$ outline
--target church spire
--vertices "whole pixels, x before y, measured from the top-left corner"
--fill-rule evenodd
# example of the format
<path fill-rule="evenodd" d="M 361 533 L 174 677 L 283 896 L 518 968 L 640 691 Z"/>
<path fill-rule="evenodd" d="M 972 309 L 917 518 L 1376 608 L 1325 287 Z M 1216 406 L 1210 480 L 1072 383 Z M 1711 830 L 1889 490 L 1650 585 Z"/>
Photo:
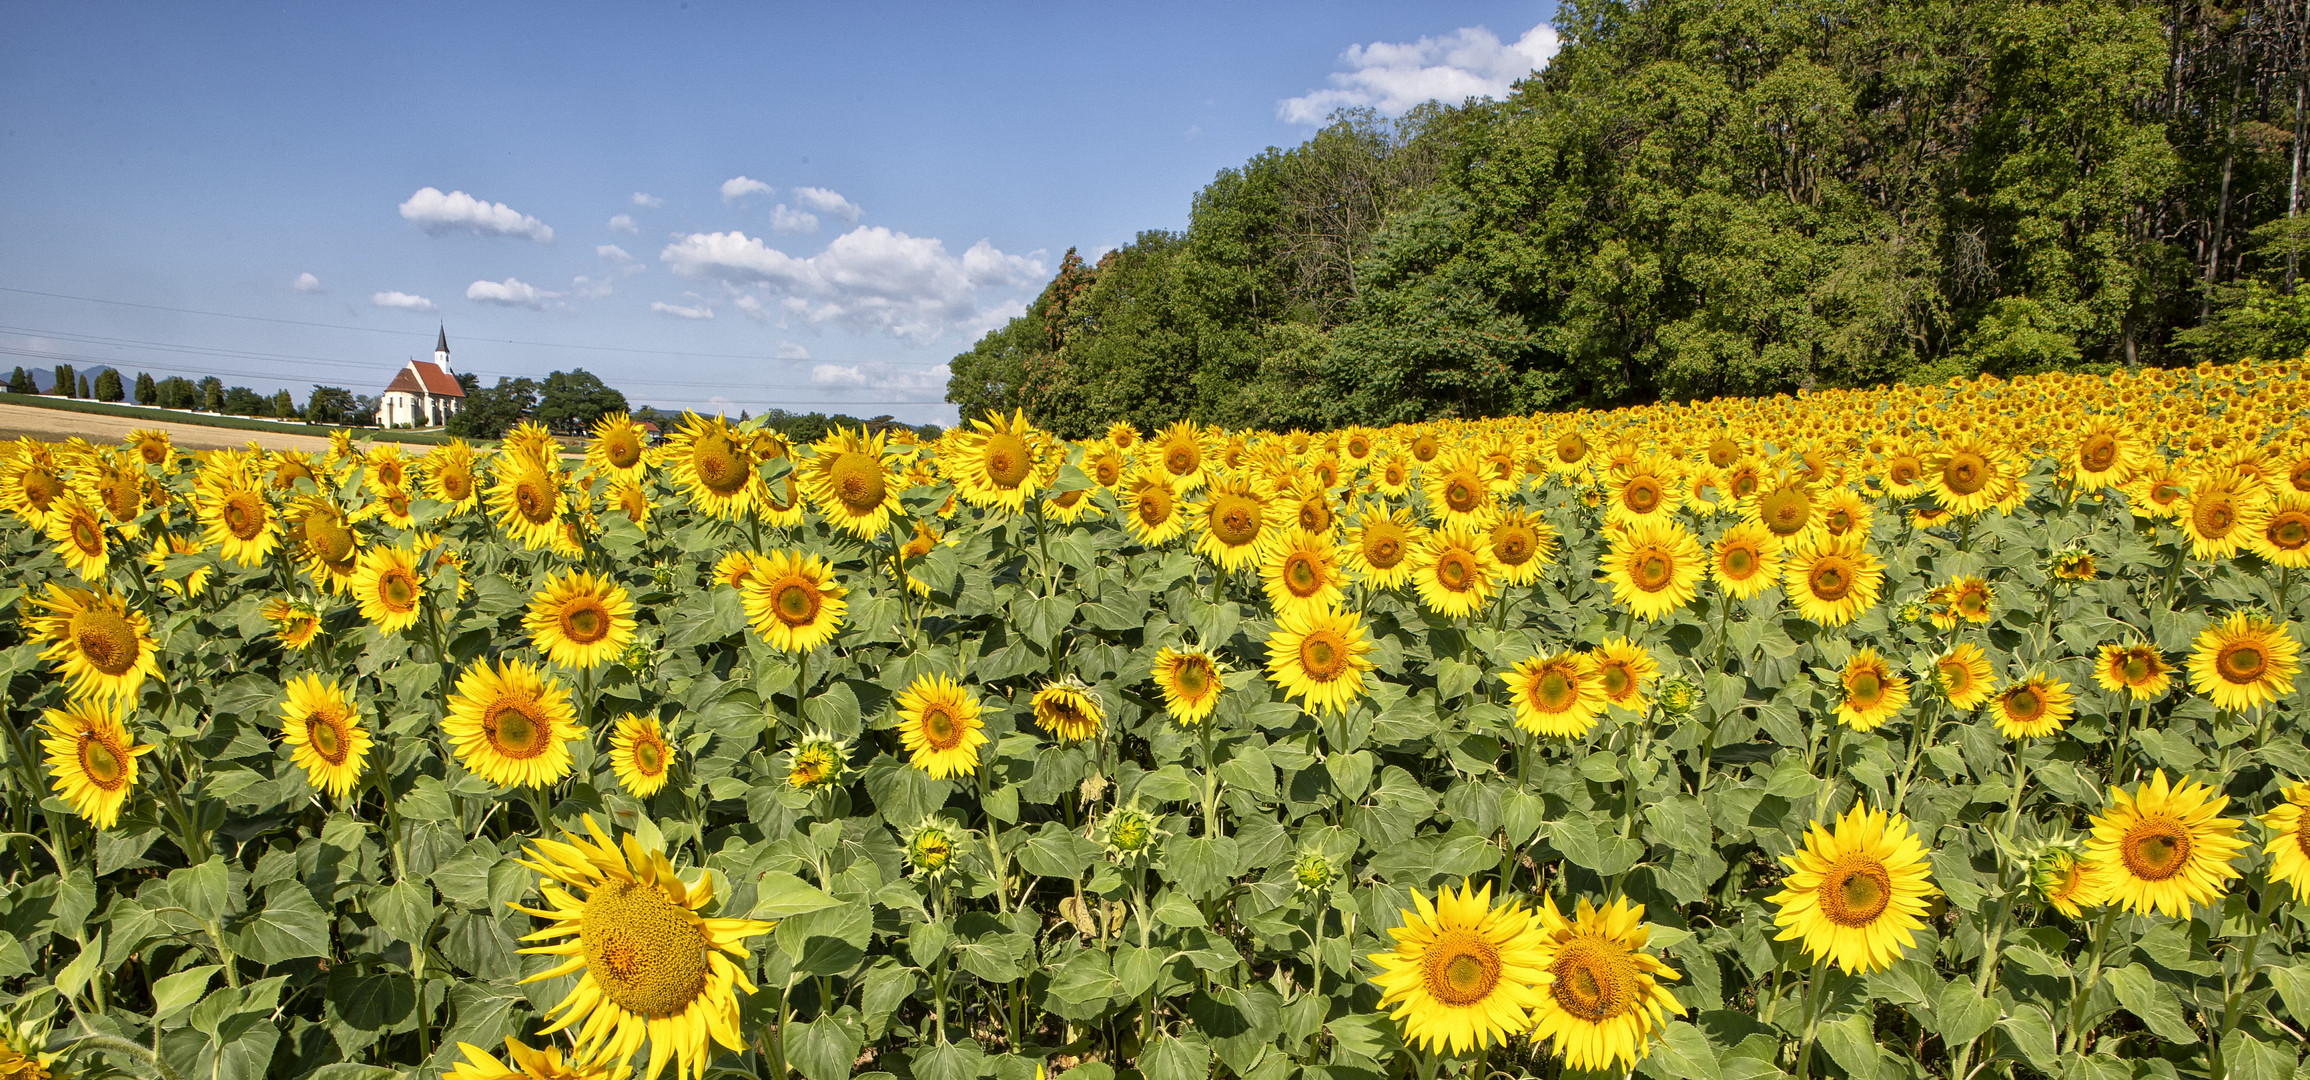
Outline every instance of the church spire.
<path fill-rule="evenodd" d="M 436 352 L 445 355 L 450 351 L 446 341 L 445 324 L 440 329 L 437 343 Z"/>

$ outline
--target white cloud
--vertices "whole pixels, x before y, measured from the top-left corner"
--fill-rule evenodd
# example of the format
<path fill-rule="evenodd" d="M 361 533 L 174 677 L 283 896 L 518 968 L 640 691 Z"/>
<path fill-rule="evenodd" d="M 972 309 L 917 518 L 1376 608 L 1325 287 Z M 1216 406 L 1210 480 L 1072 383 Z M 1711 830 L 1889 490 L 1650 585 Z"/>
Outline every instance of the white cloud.
<path fill-rule="evenodd" d="M 659 208 L 663 206 L 665 201 L 663 198 L 640 192 L 634 192 L 631 197 L 632 203 L 636 206 L 648 208 Z"/>
<path fill-rule="evenodd" d="M 628 214 L 617 214 L 608 220 L 607 226 L 611 231 L 629 234 L 637 234 L 638 230 L 635 220 Z"/>
<path fill-rule="evenodd" d="M 776 232 L 788 234 L 818 232 L 819 222 L 817 215 L 804 211 L 796 211 L 781 203 L 774 208 L 771 218 L 772 227 Z"/>
<path fill-rule="evenodd" d="M 315 274 L 304 272 L 298 275 L 291 286 L 293 290 L 306 293 L 318 293 L 324 291 L 324 286 Z"/>
<path fill-rule="evenodd" d="M 603 244 L 596 247 L 597 256 L 616 264 L 621 273 L 628 275 L 644 273 L 648 267 L 619 246 L 612 244 Z"/>
<path fill-rule="evenodd" d="M 950 375 L 948 365 L 941 364 L 925 369 L 907 368 L 885 363 L 870 362 L 846 365 L 819 363 L 812 368 L 811 382 L 818 386 L 860 388 L 907 393 L 943 392 Z"/>
<path fill-rule="evenodd" d="M 725 181 L 720 188 L 721 196 L 725 202 L 736 202 L 755 194 L 767 196 L 774 192 L 772 186 L 764 182 L 741 175 Z"/>
<path fill-rule="evenodd" d="M 478 280 L 469 285 L 465 295 L 470 300 L 508 307 L 526 307 L 542 311 L 547 300 L 561 297 L 562 293 L 539 289 L 516 278 L 510 277 L 501 282 Z"/>
<path fill-rule="evenodd" d="M 760 300 L 750 294 L 738 293 L 733 296 L 732 303 L 748 318 L 758 322 L 767 322 L 769 317 L 767 310 Z"/>
<path fill-rule="evenodd" d="M 400 215 L 433 235 L 459 229 L 483 236 L 518 236 L 548 243 L 553 239 L 554 231 L 538 219 L 521 213 L 504 204 L 483 201 L 458 190 L 445 194 L 430 186 L 421 189 L 399 206 Z"/>
<path fill-rule="evenodd" d="M 811 323 L 831 322 L 860 332 L 879 330 L 915 344 L 929 344 L 950 329 L 982 318 L 978 294 L 981 290 L 1034 284 L 1048 273 L 1039 252 L 1025 256 L 1002 253 L 984 239 L 957 257 L 935 238 L 919 238 L 878 226 L 857 228 L 836 238 L 819 255 L 797 258 L 740 232 L 690 234 L 663 248 L 660 258 L 680 276 L 766 285 L 783 295 L 782 310 Z"/>
<path fill-rule="evenodd" d="M 652 311 L 670 316 L 694 320 L 711 320 L 714 316 L 712 309 L 702 304 L 697 306 L 687 306 L 671 304 L 661 301 L 653 301 L 650 306 Z"/>
<path fill-rule="evenodd" d="M 609 278 L 596 281 L 585 275 L 578 275 L 573 282 L 572 289 L 577 296 L 583 299 L 597 299 L 610 295 L 614 288 Z"/>
<path fill-rule="evenodd" d="M 775 357 L 781 360 L 812 360 L 811 353 L 804 347 L 791 342 L 782 341 L 776 346 Z"/>
<path fill-rule="evenodd" d="M 422 296 L 396 291 L 374 292 L 369 300 L 374 306 L 420 312 L 431 312 L 436 310 L 436 305 L 430 300 Z"/>
<path fill-rule="evenodd" d="M 1482 27 L 1464 28 L 1438 38 L 1424 37 L 1412 43 L 1377 42 L 1349 47 L 1341 62 L 1352 70 L 1331 74 L 1331 87 L 1279 102 L 1278 117 L 1288 122 L 1318 124 L 1338 108 L 1369 106 L 1388 116 L 1399 116 L 1424 101 L 1437 100 L 1455 104 L 1468 97 L 1504 97 L 1515 81 L 1546 65 L 1558 49 L 1559 39 L 1553 28 L 1541 23 L 1512 43 L 1502 43 L 1492 31 Z"/>
<path fill-rule="evenodd" d="M 830 190 L 816 187 L 797 187 L 791 191 L 797 202 L 812 210 L 838 217 L 847 223 L 855 224 L 863 214 L 862 208 L 839 194 Z"/>

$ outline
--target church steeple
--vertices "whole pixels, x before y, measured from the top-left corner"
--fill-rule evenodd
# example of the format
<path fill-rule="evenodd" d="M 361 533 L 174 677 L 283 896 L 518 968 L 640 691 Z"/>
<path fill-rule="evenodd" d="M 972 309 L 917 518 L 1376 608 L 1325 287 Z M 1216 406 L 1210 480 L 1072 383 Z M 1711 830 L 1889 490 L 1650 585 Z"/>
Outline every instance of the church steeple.
<path fill-rule="evenodd" d="M 442 370 L 446 372 L 451 370 L 449 362 L 450 351 L 446 339 L 445 325 L 440 328 L 435 354 L 435 362 Z"/>

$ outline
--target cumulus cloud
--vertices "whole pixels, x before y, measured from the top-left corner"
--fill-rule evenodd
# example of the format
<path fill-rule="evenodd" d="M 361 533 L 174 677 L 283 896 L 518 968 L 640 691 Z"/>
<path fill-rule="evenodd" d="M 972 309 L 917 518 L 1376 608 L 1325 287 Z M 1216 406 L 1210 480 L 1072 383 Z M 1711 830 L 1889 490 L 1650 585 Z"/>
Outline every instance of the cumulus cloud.
<path fill-rule="evenodd" d="M 929 344 L 950 329 L 981 318 L 979 291 L 1037 283 L 1048 271 L 1039 254 L 1005 254 L 983 239 L 958 256 L 936 238 L 919 238 L 878 226 L 857 228 L 836 238 L 819 255 L 795 257 L 739 232 L 689 234 L 664 248 L 659 257 L 679 276 L 763 285 L 782 295 L 781 309 L 812 324 L 831 323 L 861 332 L 882 331 L 915 344 Z"/>
<path fill-rule="evenodd" d="M 713 309 L 704 305 L 688 306 L 672 304 L 661 301 L 653 301 L 650 306 L 652 311 L 670 316 L 694 320 L 711 320 L 714 316 Z"/>
<path fill-rule="evenodd" d="M 420 312 L 431 312 L 436 310 L 436 305 L 430 300 L 422 296 L 396 291 L 380 291 L 372 294 L 370 301 L 374 306 Z"/>
<path fill-rule="evenodd" d="M 585 275 L 579 275 L 574 279 L 572 287 L 574 294 L 583 299 L 598 299 L 610 295 L 613 290 L 613 283 L 608 279 L 594 280 Z"/>
<path fill-rule="evenodd" d="M 536 217 L 523 214 L 502 203 L 486 202 L 460 191 L 443 194 L 438 188 L 424 187 L 399 206 L 400 215 L 431 234 L 461 230 L 484 236 L 524 237 L 542 242 L 552 242 L 554 231 Z"/>
<path fill-rule="evenodd" d="M 786 234 L 807 233 L 815 233 L 820 225 L 817 215 L 804 211 L 796 211 L 781 203 L 774 208 L 771 219 L 772 227 L 775 231 Z"/>
<path fill-rule="evenodd" d="M 812 384 L 829 387 L 864 388 L 908 394 L 937 391 L 943 392 L 950 375 L 948 365 L 941 364 L 925 369 L 908 368 L 890 364 L 872 362 L 846 365 L 823 363 L 814 365 L 811 376 Z"/>
<path fill-rule="evenodd" d="M 634 192 L 631 197 L 633 204 L 640 207 L 651 208 L 659 208 L 663 206 L 665 201 L 663 198 L 640 192 Z"/>
<path fill-rule="evenodd" d="M 737 202 L 751 195 L 770 195 L 774 189 L 767 183 L 741 175 L 725 181 L 720 188 L 722 198 L 726 202 Z"/>
<path fill-rule="evenodd" d="M 298 275 L 291 285 L 292 290 L 307 293 L 318 293 L 324 291 L 324 286 L 315 274 L 304 272 Z"/>
<path fill-rule="evenodd" d="M 611 231 L 629 234 L 637 234 L 638 230 L 635 220 L 628 214 L 618 214 L 609 219 L 607 225 Z"/>
<path fill-rule="evenodd" d="M 1425 37 L 1410 43 L 1377 42 L 1350 47 L 1342 56 L 1342 64 L 1350 69 L 1330 75 L 1331 87 L 1280 101 L 1277 115 L 1286 122 L 1320 124 L 1336 109 L 1369 106 L 1388 116 L 1399 116 L 1426 100 L 1456 103 L 1468 97 L 1505 97 L 1514 82 L 1548 63 L 1559 47 L 1558 35 L 1544 23 L 1525 32 L 1515 43 L 1503 43 L 1486 27 L 1463 28 L 1442 37 Z"/>
<path fill-rule="evenodd" d="M 647 267 L 620 246 L 612 244 L 603 244 L 596 247 L 597 256 L 616 264 L 621 273 L 629 275 L 646 272 Z"/>
<path fill-rule="evenodd" d="M 469 300 L 509 307 L 523 307 L 542 310 L 548 300 L 560 297 L 562 293 L 539 289 L 514 277 L 510 277 L 501 282 L 478 280 L 469 285 L 465 295 Z"/>
<path fill-rule="evenodd" d="M 781 360 L 811 360 L 811 355 L 805 347 L 792 342 L 782 341 L 776 346 L 775 357 Z"/>
<path fill-rule="evenodd" d="M 848 223 L 855 224 L 863 214 L 862 208 L 839 194 L 830 190 L 816 187 L 797 187 L 791 191 L 796 201 L 807 208 L 839 218 Z"/>
<path fill-rule="evenodd" d="M 761 300 L 749 294 L 735 293 L 732 298 L 732 302 L 747 318 L 759 322 L 767 322 L 769 318 L 767 309 Z"/>

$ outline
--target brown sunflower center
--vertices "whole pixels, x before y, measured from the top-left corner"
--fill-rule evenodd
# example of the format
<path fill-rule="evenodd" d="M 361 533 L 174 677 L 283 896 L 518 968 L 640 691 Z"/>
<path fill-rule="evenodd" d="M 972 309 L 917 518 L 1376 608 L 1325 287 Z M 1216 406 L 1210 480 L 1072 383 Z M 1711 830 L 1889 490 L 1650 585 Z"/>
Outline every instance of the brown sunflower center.
<path fill-rule="evenodd" d="M 2225 680 L 2237 684 L 2252 684 L 2263 677 L 2269 665 L 2267 655 L 2262 646 L 2254 642 L 2232 642 L 2222 647 L 2217 653 L 2215 667 Z"/>
<path fill-rule="evenodd" d="M 616 469 L 630 469 L 641 461 L 643 449 L 639 440 L 632 431 L 619 427 L 605 434 L 601 444 L 604 458 Z"/>
<path fill-rule="evenodd" d="M 254 493 L 245 490 L 235 492 L 227 497 L 222 508 L 221 515 L 228 531 L 239 540 L 246 541 L 254 539 L 262 530 L 266 522 L 266 513 L 262 498 Z"/>
<path fill-rule="evenodd" d="M 1304 530 L 1320 534 L 1328 531 L 1331 525 L 1332 515 L 1328 506 L 1321 497 L 1310 497 L 1302 501 L 1298 509 L 1297 524 Z"/>
<path fill-rule="evenodd" d="M 2151 676 L 2150 657 L 2140 650 L 2129 650 L 2119 656 L 2118 671 L 2120 681 L 2127 685 L 2139 685 L 2148 681 Z"/>
<path fill-rule="evenodd" d="M 2235 526 L 2237 518 L 2236 510 L 2226 496 L 2214 495 L 2198 502 L 2192 509 L 2192 521 L 2199 533 L 2210 538 L 2220 538 L 2227 535 Z"/>
<path fill-rule="evenodd" d="M 996 432 L 986 439 L 984 450 L 985 471 L 990 482 L 997 487 L 1005 489 L 1015 488 L 1029 476 L 1031 464 L 1028 448 L 1022 439 L 1008 432 Z"/>
<path fill-rule="evenodd" d="M 1175 441 L 1167 447 L 1163 460 L 1166 470 L 1174 476 L 1186 476 L 1195 472 L 1200 466 L 1200 450 L 1189 442 Z"/>
<path fill-rule="evenodd" d="M 636 769 L 644 775 L 654 777 L 666 771 L 666 760 L 665 746 L 654 738 L 648 738 L 637 741 L 634 746 L 633 759 Z"/>
<path fill-rule="evenodd" d="M 354 536 L 346 522 L 335 513 L 317 512 L 306 515 L 302 527 L 306 545 L 319 560 L 336 566 L 345 563 L 353 554 Z"/>
<path fill-rule="evenodd" d="M 92 605 L 74 613 L 69 624 L 70 636 L 88 665 L 105 675 L 118 677 L 132 670 L 139 655 L 140 645 L 136 629 L 123 614 L 101 605 Z"/>
<path fill-rule="evenodd" d="M 1477 576 L 1477 571 L 1472 558 L 1467 553 L 1452 549 L 1441 555 L 1435 569 L 1434 576 L 1436 581 L 1451 592 L 1463 592 L 1473 587 Z"/>
<path fill-rule="evenodd" d="M 1656 592 L 1666 588 L 1674 581 L 1674 562 L 1667 554 L 1656 549 L 1643 551 L 1633 562 L 1631 580 L 1639 588 L 1647 592 Z"/>
<path fill-rule="evenodd" d="M 541 525 L 553 520 L 556 509 L 555 493 L 547 478 L 534 472 L 524 472 L 515 479 L 513 487 L 513 502 L 518 514 L 532 525 Z"/>
<path fill-rule="evenodd" d="M 1738 447 L 1731 439 L 1723 437 L 1712 439 L 1708 449 L 1707 458 L 1711 465 L 1717 468 L 1727 468 L 1738 455 Z"/>
<path fill-rule="evenodd" d="M 100 524 L 92 516 L 80 514 L 73 517 L 69 526 L 69 537 L 72 544 L 83 553 L 92 556 L 101 554 L 106 550 Z"/>
<path fill-rule="evenodd" d="M 1257 501 L 1247 496 L 1227 494 L 1215 498 L 1211 509 L 1212 533 L 1223 544 L 1229 547 L 1241 547 L 1257 539 L 1263 515 Z"/>
<path fill-rule="evenodd" d="M 552 724 L 535 701 L 525 698 L 495 702 L 483 717 L 482 728 L 496 754 L 518 760 L 527 760 L 544 754 L 551 745 Z"/>
<path fill-rule="evenodd" d="M 155 440 L 140 441 L 137 447 L 140 458 L 146 465 L 159 465 L 165 462 L 169 449 L 168 443 Z"/>
<path fill-rule="evenodd" d="M 375 590 L 375 597 L 380 605 L 395 614 L 407 613 L 415 608 L 420 592 L 420 585 L 411 570 L 394 565 L 380 573 Z"/>
<path fill-rule="evenodd" d="M 1914 459 L 1897 459 L 1887 467 L 1887 479 L 1895 485 L 1902 487 L 1908 487 L 1917 483 L 1921 470 L 1919 465 Z"/>
<path fill-rule="evenodd" d="M 1496 948 L 1473 931 L 1455 929 L 1444 932 L 1427 947 L 1421 961 L 1423 981 L 1430 995 L 1449 1006 L 1462 1007 L 1482 1002 L 1492 994 L 1501 977 L 1504 966 Z"/>
<path fill-rule="evenodd" d="M 1343 638 L 1334 631 L 1320 630 L 1303 637 L 1299 649 L 1300 665 L 1312 681 L 1329 683 L 1346 672 L 1349 652 Z"/>
<path fill-rule="evenodd" d="M 1825 601 L 1841 600 L 1852 588 L 1852 579 L 1850 570 L 1841 559 L 1830 558 L 1821 560 L 1808 574 L 1808 584 L 1814 596 Z"/>
<path fill-rule="evenodd" d="M 1598 673 L 1601 686 L 1607 697 L 1617 702 L 1626 698 L 1635 687 L 1635 679 L 1632 672 L 1624 662 L 1612 661 L 1599 666 Z"/>
<path fill-rule="evenodd" d="M 305 718 L 307 745 L 314 753 L 333 766 L 343 766 L 350 752 L 343 718 L 324 712 L 315 712 Z"/>
<path fill-rule="evenodd" d="M 93 785 L 107 792 L 117 791 L 127 785 L 131 754 L 107 733 L 88 731 L 82 733 L 79 742 L 79 758 L 83 773 Z"/>
<path fill-rule="evenodd" d="M 1981 491 L 1989 482 L 1990 470 L 1987 460 L 1979 454 L 1972 451 L 1961 451 L 1950 456 L 1941 468 L 1941 478 L 1943 486 L 1953 493 L 1960 495 L 1970 495 Z"/>
<path fill-rule="evenodd" d="M 746 486 L 751 474 L 738 446 L 733 439 L 718 432 L 711 432 L 695 440 L 690 450 L 691 466 L 701 485 L 715 495 L 727 498 L 736 494 Z"/>
<path fill-rule="evenodd" d="M 1136 515 L 1142 523 L 1148 526 L 1160 526 L 1170 519 L 1174 508 L 1169 493 L 1159 487 L 1141 489 L 1136 505 Z"/>
<path fill-rule="evenodd" d="M 1403 538 L 1396 530 L 1372 526 L 1365 529 L 1362 539 L 1362 546 L 1365 558 L 1374 568 L 1384 570 L 1392 568 L 1402 561 L 1408 552 Z"/>
<path fill-rule="evenodd" d="M 1293 552 L 1286 559 L 1282 578 L 1288 591 L 1297 598 L 1304 599 L 1312 596 L 1321 589 L 1325 582 L 1323 573 L 1314 556 L 1305 552 Z"/>
<path fill-rule="evenodd" d="M 887 496 L 888 479 L 879 462 L 869 455 L 858 452 L 846 452 L 828 469 L 832 489 L 838 501 L 852 514 L 868 514 L 882 505 Z"/>
<path fill-rule="evenodd" d="M 576 644 L 582 645 L 591 644 L 607 636 L 611 628 L 611 615 L 605 604 L 597 597 L 586 596 L 573 599 L 561 612 L 559 629 L 563 637 Z"/>
<path fill-rule="evenodd" d="M 1180 696 L 1191 699 L 1199 699 L 1210 689 L 1216 674 L 1211 667 L 1210 661 L 1200 656 L 1188 656 L 1174 666 L 1172 676 L 1175 688 Z"/>
<path fill-rule="evenodd" d="M 1444 490 L 1444 501 L 1451 511 L 1458 513 L 1468 513 L 1474 511 L 1481 503 L 1480 485 L 1471 477 L 1456 476 L 1448 480 Z"/>
<path fill-rule="evenodd" d="M 1577 690 L 1570 676 L 1559 668 L 1551 666 L 1533 681 L 1528 696 L 1531 704 L 1540 711 L 1546 713 L 1559 713 L 1569 710 L 1577 701 Z"/>
<path fill-rule="evenodd" d="M 2286 551 L 2294 551 L 2310 544 L 2310 513 L 2299 511 L 2286 511 L 2272 519 L 2266 531 L 2266 537 L 2273 547 Z"/>
<path fill-rule="evenodd" d="M 926 743 L 936 750 L 943 751 L 950 750 L 959 745 L 963 738 L 965 726 L 949 705 L 935 702 L 925 706 L 920 723 L 920 732 Z"/>
<path fill-rule="evenodd" d="M 2091 473 L 2100 473 L 2108 470 L 2117 459 L 2118 445 L 2115 437 L 2105 432 L 2097 432 L 2087 437 L 2079 447 L 2078 460 L 2084 471 Z"/>
<path fill-rule="evenodd" d="M 804 627 L 815 623 L 822 606 L 822 597 L 814 583 L 797 576 L 779 582 L 773 593 L 773 605 L 776 616 L 788 627 Z"/>
<path fill-rule="evenodd" d="M 2004 700 L 2004 710 L 2013 720 L 2024 721 L 2036 719 L 2044 712 L 2044 700 L 2036 688 L 2029 685 L 2015 687 Z"/>
<path fill-rule="evenodd" d="M 1883 699 L 1885 687 L 1881 675 L 1873 669 L 1864 669 L 1854 673 L 1847 681 L 1847 701 L 1855 707 L 1862 709 L 1872 708 Z"/>
<path fill-rule="evenodd" d="M 1586 457 L 1588 446 L 1579 436 L 1567 434 L 1556 441 L 1554 452 L 1558 460 L 1565 464 L 1577 463 Z"/>
<path fill-rule="evenodd" d="M 471 493 L 473 481 L 470 468 L 462 464 L 457 464 L 444 467 L 435 474 L 438 485 L 451 502 L 461 502 Z"/>
<path fill-rule="evenodd" d="M 1722 566 L 1730 577 L 1737 581 L 1744 580 L 1752 576 L 1758 568 L 1758 558 L 1753 550 L 1745 546 L 1736 546 L 1726 550 L 1722 559 Z"/>
<path fill-rule="evenodd" d="M 56 498 L 62 494 L 64 487 L 61 477 L 51 469 L 37 468 L 25 473 L 21 482 L 22 489 L 26 497 L 35 507 L 43 510 Z"/>
<path fill-rule="evenodd" d="M 1632 479 L 1623 490 L 1622 496 L 1623 504 L 1630 510 L 1638 514 L 1649 514 L 1660 505 L 1663 493 L 1656 478 L 1648 476 L 1639 476 Z"/>
<path fill-rule="evenodd" d="M 1777 536 L 1787 537 L 1802 531 L 1810 520 L 1812 508 L 1810 498 L 1800 488 L 1784 487 L 1767 494 L 1760 500 L 1759 513 L 1760 520 L 1770 532 Z"/>
<path fill-rule="evenodd" d="M 2118 853 L 2122 863 L 2133 877 L 2146 881 L 2164 881 L 2182 874 L 2188 868 L 2194 844 L 2190 829 L 2183 823 L 2170 817 L 2161 815 L 2142 818 L 2129 827 L 2118 842 Z"/>
<path fill-rule="evenodd" d="M 1535 536 L 1529 528 L 1507 526 L 1495 531 L 1493 538 L 1493 552 L 1498 561 L 1509 566 L 1521 566 L 1532 558 L 1537 548 Z"/>
<path fill-rule="evenodd" d="M 1868 855 L 1852 855 L 1838 861 L 1824 877 L 1816 895 L 1820 912 L 1833 923 L 1847 928 L 1864 927 L 1873 924 L 1887 909 L 1893 896 L 1889 872 L 1880 860 Z"/>
<path fill-rule="evenodd" d="M 1549 988 L 1552 997 L 1567 1012 L 1584 1021 L 1599 1022 L 1632 1012 L 1637 1006 L 1638 973 L 1626 950 L 1596 939 L 1583 937 L 1564 943 L 1550 969 L 1555 977 Z"/>
<path fill-rule="evenodd" d="M 605 883 L 588 899 L 579 925 L 589 974 L 606 998 L 627 1012 L 652 1020 L 682 1014 L 707 991 L 706 940 L 694 915 L 651 886 L 629 881 Z"/>

